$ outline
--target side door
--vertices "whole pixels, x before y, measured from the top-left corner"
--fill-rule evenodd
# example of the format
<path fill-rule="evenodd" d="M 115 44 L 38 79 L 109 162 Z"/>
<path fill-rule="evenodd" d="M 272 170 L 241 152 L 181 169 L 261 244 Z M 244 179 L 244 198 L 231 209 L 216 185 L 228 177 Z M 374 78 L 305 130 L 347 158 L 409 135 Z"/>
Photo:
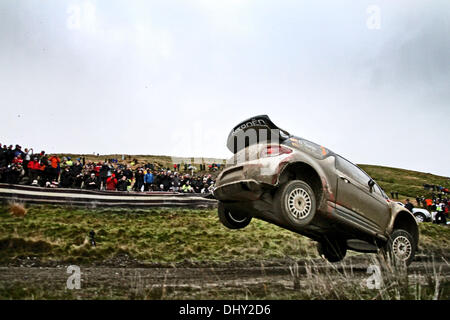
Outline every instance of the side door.
<path fill-rule="evenodd" d="M 351 218 L 357 221 L 373 231 L 379 231 L 384 229 L 388 224 L 390 217 L 390 208 L 388 202 L 383 196 L 380 190 L 375 183 L 371 188 L 368 182 L 373 180 L 363 171 L 358 167 L 340 156 L 336 156 L 337 189 L 336 208 L 347 215 Z"/>

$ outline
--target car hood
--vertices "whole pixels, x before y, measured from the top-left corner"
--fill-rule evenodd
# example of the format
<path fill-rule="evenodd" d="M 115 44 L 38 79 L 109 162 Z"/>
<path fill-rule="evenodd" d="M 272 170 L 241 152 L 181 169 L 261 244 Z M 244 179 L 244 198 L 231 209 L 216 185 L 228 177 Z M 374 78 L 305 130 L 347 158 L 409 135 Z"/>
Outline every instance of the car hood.
<path fill-rule="evenodd" d="M 270 141 L 276 141 L 278 144 L 287 139 L 291 136 L 288 132 L 280 128 L 273 123 L 267 115 L 258 115 L 241 122 L 233 128 L 228 136 L 227 143 L 227 147 L 231 152 L 236 153 L 248 146 L 259 143 L 264 143 Z"/>

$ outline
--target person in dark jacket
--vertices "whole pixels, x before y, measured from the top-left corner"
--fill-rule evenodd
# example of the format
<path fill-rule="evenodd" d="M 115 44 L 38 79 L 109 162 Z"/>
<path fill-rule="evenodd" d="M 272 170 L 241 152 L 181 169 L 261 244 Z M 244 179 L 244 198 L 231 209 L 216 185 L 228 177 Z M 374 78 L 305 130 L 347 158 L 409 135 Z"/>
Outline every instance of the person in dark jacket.
<path fill-rule="evenodd" d="M 176 172 L 172 178 L 172 191 L 177 192 L 181 191 L 180 190 L 180 180 L 177 173 Z"/>
<path fill-rule="evenodd" d="M 162 176 L 161 185 L 163 186 L 163 190 L 166 191 L 167 191 L 171 188 L 172 184 L 171 173 L 170 171 L 166 171 L 168 172 L 164 172 Z"/>
<path fill-rule="evenodd" d="M 122 176 L 122 178 L 118 181 L 117 188 L 118 191 L 127 191 L 127 189 L 130 184 L 129 180 L 127 180 L 126 176 Z"/>
<path fill-rule="evenodd" d="M 202 188 L 203 188 L 203 182 L 201 178 L 202 177 L 197 177 L 192 183 L 192 187 L 194 188 L 194 192 L 196 193 L 200 193 Z"/>
<path fill-rule="evenodd" d="M 154 189 L 157 190 L 161 190 L 162 179 L 162 175 L 161 172 L 159 173 L 154 175 Z"/>
<path fill-rule="evenodd" d="M 99 172 L 100 190 L 104 190 L 106 186 L 106 181 L 108 176 L 108 172 L 110 169 L 111 168 L 107 165 L 109 164 L 105 162 L 103 164 L 102 162 Z"/>
<path fill-rule="evenodd" d="M 124 171 L 123 169 L 123 174 L 128 178 L 126 179 L 130 179 L 130 181 L 133 177 L 133 173 L 129 166 L 127 166 L 127 167 Z"/>
<path fill-rule="evenodd" d="M 141 189 L 144 185 L 144 174 L 142 170 L 138 170 L 138 171 L 135 175 L 135 183 L 133 187 L 134 190 L 137 191 L 141 191 Z"/>
<path fill-rule="evenodd" d="M 18 184 L 21 178 L 24 174 L 24 171 L 21 165 L 19 164 L 14 164 L 16 165 L 12 165 L 7 168 L 5 173 L 6 175 L 6 183 L 13 184 Z"/>
<path fill-rule="evenodd" d="M 74 178 L 68 167 L 66 167 L 62 172 L 60 178 L 60 186 L 64 188 L 71 188 L 74 182 Z"/>
<path fill-rule="evenodd" d="M 93 190 L 98 189 L 98 181 L 95 175 L 95 173 L 91 173 L 91 175 L 86 179 L 85 184 L 85 188 L 89 190 Z"/>
<path fill-rule="evenodd" d="M 406 208 L 411 212 L 412 212 L 414 207 L 412 203 L 411 203 L 409 199 L 406 199 L 406 201 L 405 208 Z"/>
<path fill-rule="evenodd" d="M 14 152 L 13 147 L 14 146 L 10 145 L 7 150 L 6 153 L 7 164 L 11 164 L 14 158 L 15 150 Z"/>

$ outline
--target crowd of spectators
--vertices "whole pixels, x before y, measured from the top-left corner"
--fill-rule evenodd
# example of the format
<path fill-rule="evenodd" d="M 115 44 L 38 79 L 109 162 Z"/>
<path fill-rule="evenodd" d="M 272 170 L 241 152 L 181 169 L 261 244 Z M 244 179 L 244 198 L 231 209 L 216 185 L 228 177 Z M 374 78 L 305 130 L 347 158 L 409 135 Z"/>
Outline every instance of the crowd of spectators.
<path fill-rule="evenodd" d="M 427 208 L 426 209 L 431 212 L 434 217 L 434 221 L 441 221 L 445 224 L 449 214 L 450 208 L 450 200 L 447 195 L 448 193 L 448 188 L 447 191 L 439 190 L 439 192 L 437 193 L 432 192 L 431 197 L 416 196 L 416 201 L 417 207 Z"/>
<path fill-rule="evenodd" d="M 33 149 L 22 149 L 20 145 L 8 146 L 0 144 L 0 183 L 21 184 L 55 188 L 76 188 L 92 190 L 129 191 L 143 192 L 148 191 L 169 191 L 191 193 L 211 193 L 214 187 L 215 182 L 211 174 L 193 174 L 197 168 L 192 166 L 176 164 L 171 168 L 160 168 L 150 162 L 141 164 L 135 159 L 128 163 L 121 163 L 116 159 L 109 159 L 97 162 L 87 161 L 83 158 L 72 159 L 68 157 L 61 158 L 56 155 L 47 155 L 44 150 L 39 153 L 34 153 Z M 215 171 L 220 169 L 220 164 L 201 164 L 200 169 Z"/>

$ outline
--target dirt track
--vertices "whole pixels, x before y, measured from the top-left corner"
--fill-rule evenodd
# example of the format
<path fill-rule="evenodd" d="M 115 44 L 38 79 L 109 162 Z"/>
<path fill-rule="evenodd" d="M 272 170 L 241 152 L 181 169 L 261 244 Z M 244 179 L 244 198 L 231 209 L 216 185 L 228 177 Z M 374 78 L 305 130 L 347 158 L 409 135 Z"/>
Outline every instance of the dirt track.
<path fill-rule="evenodd" d="M 329 281 L 353 281 L 355 285 L 362 284 L 369 276 L 366 271 L 371 261 L 358 259 L 346 259 L 346 263 L 331 265 L 319 260 L 306 262 L 299 261 L 296 268 L 294 263 L 274 262 L 263 264 L 252 263 L 245 265 L 241 265 L 232 263 L 214 266 L 146 267 L 81 266 L 81 290 L 67 290 L 66 283 L 68 278 L 67 265 L 50 266 L 0 266 L 0 287 L 3 291 L 3 298 L 14 298 L 14 294 L 28 298 L 80 298 L 84 299 L 103 298 L 147 298 L 151 299 L 194 298 L 220 298 L 225 297 L 232 298 L 245 296 L 249 293 L 253 297 L 267 297 L 267 289 L 276 297 L 294 289 L 304 287 L 308 279 L 315 275 L 325 274 Z M 408 270 L 410 276 L 421 282 L 425 282 L 425 275 L 437 272 L 446 282 L 450 277 L 450 266 L 444 261 L 434 263 L 420 261 L 412 263 Z"/>

